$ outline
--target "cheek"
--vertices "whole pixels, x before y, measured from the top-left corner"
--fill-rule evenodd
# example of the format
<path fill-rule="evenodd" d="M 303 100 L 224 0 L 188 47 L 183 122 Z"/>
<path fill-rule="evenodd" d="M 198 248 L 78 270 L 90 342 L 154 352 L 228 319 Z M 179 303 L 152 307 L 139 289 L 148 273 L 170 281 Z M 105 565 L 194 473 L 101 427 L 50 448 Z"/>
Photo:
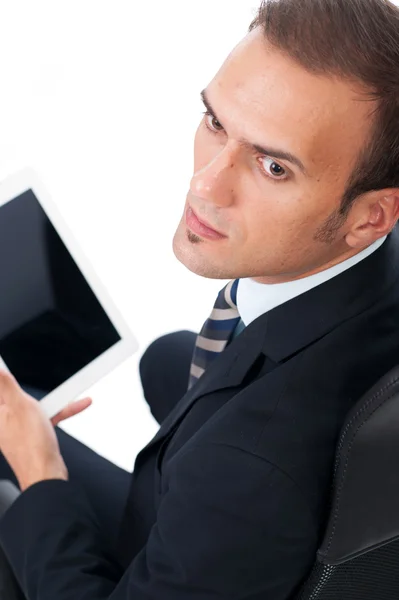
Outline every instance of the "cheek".
<path fill-rule="evenodd" d="M 310 216 L 308 203 L 305 199 L 290 191 L 282 189 L 283 183 L 281 188 L 270 189 L 267 193 L 268 198 L 258 197 L 255 203 L 247 206 L 245 221 L 245 227 L 248 237 L 254 245 L 267 246 L 271 251 L 275 248 L 291 244 L 294 240 L 298 238 L 303 240 L 312 235 L 312 229 L 314 225 L 315 215 Z"/>

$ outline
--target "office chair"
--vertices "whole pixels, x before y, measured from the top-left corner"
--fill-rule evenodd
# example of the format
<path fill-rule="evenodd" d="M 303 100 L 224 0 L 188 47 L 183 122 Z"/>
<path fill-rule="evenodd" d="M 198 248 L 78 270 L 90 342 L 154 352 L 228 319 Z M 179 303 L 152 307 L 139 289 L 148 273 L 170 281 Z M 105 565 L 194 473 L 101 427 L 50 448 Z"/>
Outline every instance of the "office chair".
<path fill-rule="evenodd" d="M 329 518 L 323 541 L 318 553 L 316 562 L 308 579 L 296 599 L 301 600 L 397 600 L 399 596 L 399 366 L 385 376 L 361 399 L 349 413 L 343 426 L 337 447 L 335 469 Z"/>

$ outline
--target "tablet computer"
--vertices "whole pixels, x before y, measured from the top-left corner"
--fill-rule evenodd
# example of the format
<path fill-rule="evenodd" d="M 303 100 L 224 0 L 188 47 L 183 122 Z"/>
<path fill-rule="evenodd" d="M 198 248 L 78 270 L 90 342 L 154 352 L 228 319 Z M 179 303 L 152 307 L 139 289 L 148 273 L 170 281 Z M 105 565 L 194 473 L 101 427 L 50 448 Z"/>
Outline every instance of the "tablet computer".
<path fill-rule="evenodd" d="M 23 389 L 38 399 L 49 418 L 54 415 L 134 352 L 138 346 L 135 338 L 71 234 L 52 200 L 34 171 L 26 168 L 4 179 L 0 185 L 0 367 L 10 371 Z"/>

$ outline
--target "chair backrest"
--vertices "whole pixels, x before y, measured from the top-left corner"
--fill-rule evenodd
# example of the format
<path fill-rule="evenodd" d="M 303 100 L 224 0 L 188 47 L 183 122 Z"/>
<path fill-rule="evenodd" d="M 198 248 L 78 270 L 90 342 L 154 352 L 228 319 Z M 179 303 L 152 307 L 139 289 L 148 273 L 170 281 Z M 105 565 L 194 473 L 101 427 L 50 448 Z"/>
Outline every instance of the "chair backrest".
<path fill-rule="evenodd" d="M 356 405 L 349 414 L 342 429 L 337 449 L 330 514 L 323 542 L 317 554 L 317 561 L 297 600 L 397 600 L 399 596 L 399 367 L 396 367 L 378 382 Z"/>

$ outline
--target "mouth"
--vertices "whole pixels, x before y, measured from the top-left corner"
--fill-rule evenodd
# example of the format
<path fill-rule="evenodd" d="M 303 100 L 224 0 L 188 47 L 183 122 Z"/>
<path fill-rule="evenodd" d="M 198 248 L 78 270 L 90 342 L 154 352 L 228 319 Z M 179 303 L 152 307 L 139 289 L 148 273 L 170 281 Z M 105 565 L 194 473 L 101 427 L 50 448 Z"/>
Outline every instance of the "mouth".
<path fill-rule="evenodd" d="M 185 215 L 185 219 L 187 227 L 194 233 L 200 237 L 212 240 L 217 240 L 224 239 L 228 236 L 226 236 L 213 228 L 206 222 L 198 218 L 198 217 L 190 206 L 188 206 Z"/>

